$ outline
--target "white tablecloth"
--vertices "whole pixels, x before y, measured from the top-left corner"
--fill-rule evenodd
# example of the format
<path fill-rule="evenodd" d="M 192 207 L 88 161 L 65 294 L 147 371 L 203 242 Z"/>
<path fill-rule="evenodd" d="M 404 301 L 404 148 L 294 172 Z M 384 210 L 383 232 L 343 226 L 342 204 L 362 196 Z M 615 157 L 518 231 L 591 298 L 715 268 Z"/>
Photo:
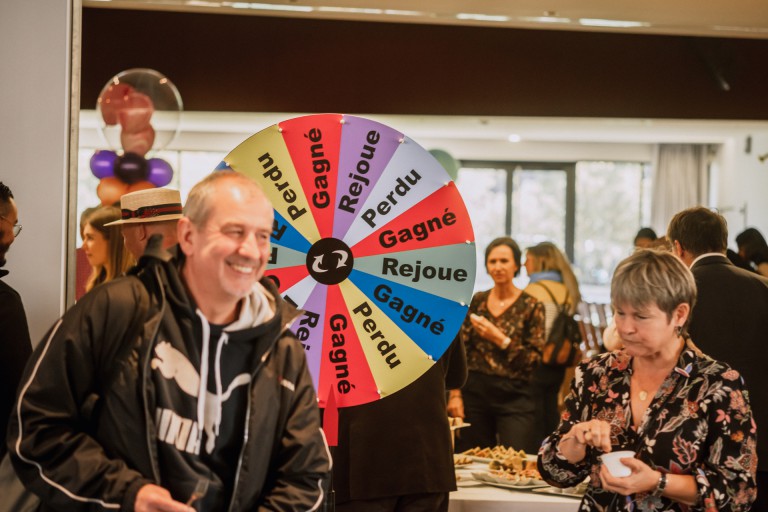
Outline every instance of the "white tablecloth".
<path fill-rule="evenodd" d="M 450 494 L 449 512 L 575 512 L 578 508 L 580 500 L 573 498 L 533 492 L 511 490 L 485 485 L 476 485 L 464 486 L 460 485 L 457 491 Z M 470 477 L 472 471 L 478 471 L 487 470 L 487 465 L 474 465 L 468 468 L 458 470 L 457 474 L 461 477 L 460 484 Z"/>

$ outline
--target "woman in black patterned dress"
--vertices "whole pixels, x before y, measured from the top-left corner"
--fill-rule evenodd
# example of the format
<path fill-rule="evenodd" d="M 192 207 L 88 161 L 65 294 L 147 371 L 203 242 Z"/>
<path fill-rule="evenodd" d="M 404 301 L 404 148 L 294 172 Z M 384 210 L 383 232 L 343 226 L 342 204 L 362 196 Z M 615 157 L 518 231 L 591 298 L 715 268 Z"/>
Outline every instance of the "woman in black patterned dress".
<path fill-rule="evenodd" d="M 558 429 L 545 440 L 539 453 L 539 468 L 545 480 L 559 487 L 573 486 L 590 476 L 590 482 L 579 511 L 662 511 L 715 510 L 747 511 L 755 498 L 756 430 L 743 380 L 736 370 L 703 354 L 685 333 L 696 295 L 694 279 L 688 268 L 672 254 L 642 249 L 622 262 L 614 274 L 611 291 L 617 330 L 623 345 L 622 349 L 596 356 L 578 366 Z M 636 457 L 620 459 L 632 471 L 628 477 L 613 477 L 600 462 L 600 454 L 619 450 L 634 450 Z"/>
<path fill-rule="evenodd" d="M 532 452 L 537 449 L 534 429 L 535 415 L 535 401 L 530 382 L 533 371 L 539 363 L 541 348 L 544 342 L 544 309 L 542 304 L 514 285 L 513 279 L 519 272 L 521 264 L 521 252 L 516 242 L 507 236 L 493 240 L 486 250 L 486 268 L 495 283 L 493 289 L 475 293 L 460 333 L 465 343 L 469 375 L 464 388 L 450 391 L 448 409 L 449 415 L 464 418 L 471 426 L 461 430 L 456 446 L 458 452 L 475 446 L 490 447 L 498 444 Z"/>

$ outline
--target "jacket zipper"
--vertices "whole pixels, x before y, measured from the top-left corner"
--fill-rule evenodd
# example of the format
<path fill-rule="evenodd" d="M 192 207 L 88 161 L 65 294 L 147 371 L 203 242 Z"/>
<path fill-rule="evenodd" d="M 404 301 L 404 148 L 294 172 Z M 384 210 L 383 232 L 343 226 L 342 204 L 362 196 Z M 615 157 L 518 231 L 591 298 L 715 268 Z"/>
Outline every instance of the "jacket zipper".
<path fill-rule="evenodd" d="M 271 351 L 274 346 L 288 329 L 291 323 L 289 323 L 281 329 L 272 345 L 262 357 L 262 362 L 257 366 L 252 375 L 248 387 L 248 399 L 244 429 L 243 443 L 239 455 L 232 495 L 228 509 L 228 512 L 234 512 L 233 508 L 240 480 L 242 463 L 249 436 L 249 427 L 251 412 L 251 396 L 253 383 L 258 373 L 265 363 L 267 358 L 271 355 Z"/>
<path fill-rule="evenodd" d="M 162 301 L 159 313 L 157 324 L 152 333 L 152 336 L 148 338 L 148 344 L 143 365 L 142 394 L 145 416 L 146 416 L 145 427 L 145 432 L 147 443 L 147 449 L 154 479 L 157 484 L 161 484 L 160 472 L 157 461 L 152 448 L 154 438 L 151 434 L 152 417 L 148 408 L 148 393 L 147 389 L 149 378 L 149 372 L 148 368 L 152 353 L 152 349 L 165 313 L 167 306 L 165 299 L 165 293 L 161 291 L 162 295 Z M 161 282 L 157 274 L 158 282 Z"/>
<path fill-rule="evenodd" d="M 233 508 L 240 480 L 242 464 L 249 437 L 249 428 L 251 413 L 251 409 L 252 399 L 251 399 L 253 384 L 257 374 L 265 363 L 261 362 L 252 375 L 248 385 L 248 399 L 245 419 L 243 441 L 238 459 L 238 461 L 232 495 L 228 509 L 228 512 L 233 512 Z"/>

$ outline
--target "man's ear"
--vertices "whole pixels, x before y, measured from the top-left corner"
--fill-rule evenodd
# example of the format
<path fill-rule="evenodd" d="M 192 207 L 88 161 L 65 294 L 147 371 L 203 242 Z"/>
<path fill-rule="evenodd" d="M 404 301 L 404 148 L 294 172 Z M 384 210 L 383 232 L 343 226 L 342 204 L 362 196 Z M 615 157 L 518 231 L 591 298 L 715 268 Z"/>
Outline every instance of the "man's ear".
<path fill-rule="evenodd" d="M 673 252 L 678 258 L 682 259 L 684 251 L 684 250 L 678 240 L 673 240 Z"/>
<path fill-rule="evenodd" d="M 149 235 L 146 224 L 144 223 L 139 223 L 138 225 L 139 231 L 138 236 L 139 240 L 143 242 L 143 241 L 148 240 L 149 236 Z"/>
<path fill-rule="evenodd" d="M 181 249 L 185 254 L 190 254 L 194 245 L 195 226 L 192 223 L 187 217 L 181 217 L 177 224 L 177 232 L 178 242 Z"/>

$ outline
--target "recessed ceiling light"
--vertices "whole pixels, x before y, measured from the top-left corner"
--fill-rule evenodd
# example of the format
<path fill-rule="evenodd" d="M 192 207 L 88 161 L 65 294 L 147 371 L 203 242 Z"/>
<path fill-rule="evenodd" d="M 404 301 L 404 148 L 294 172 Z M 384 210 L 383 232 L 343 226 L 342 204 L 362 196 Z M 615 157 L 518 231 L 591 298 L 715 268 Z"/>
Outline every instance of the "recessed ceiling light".
<path fill-rule="evenodd" d="M 508 141 L 511 142 L 516 143 L 521 141 L 522 139 L 520 135 L 516 134 L 510 134 L 508 137 Z"/>
<path fill-rule="evenodd" d="M 604 27 L 615 28 L 629 28 L 646 27 L 650 26 L 650 23 L 644 22 L 621 20 L 594 19 L 586 18 L 582 18 L 578 20 L 580 24 L 586 26 Z"/>
<path fill-rule="evenodd" d="M 510 20 L 509 16 L 493 15 L 482 14 L 468 13 L 458 13 L 456 16 L 457 19 L 462 20 L 484 21 L 491 22 L 506 22 Z"/>
<path fill-rule="evenodd" d="M 714 26 L 713 29 L 719 31 L 734 31 L 738 32 L 759 33 L 764 33 L 768 32 L 768 28 L 762 27 L 750 27 L 728 26 Z"/>
<path fill-rule="evenodd" d="M 276 4 L 255 3 L 247 2 L 223 2 L 222 5 L 227 5 L 234 8 L 246 9 L 265 10 L 299 12 L 310 12 L 314 11 L 314 8 L 309 6 L 296 6 Z"/>
<path fill-rule="evenodd" d="M 341 13 L 364 14 L 375 15 L 384 13 L 382 9 L 368 8 L 341 7 L 327 6 L 321 6 L 316 9 L 320 12 L 334 12 Z"/>
<path fill-rule="evenodd" d="M 535 17 L 521 17 L 517 19 L 527 22 L 542 23 L 571 23 L 571 19 L 567 18 L 547 16 L 539 16 Z"/>
<path fill-rule="evenodd" d="M 434 14 L 425 12 L 417 11 L 400 10 L 390 9 L 385 9 L 383 14 L 389 15 L 412 16 L 434 16 Z"/>

